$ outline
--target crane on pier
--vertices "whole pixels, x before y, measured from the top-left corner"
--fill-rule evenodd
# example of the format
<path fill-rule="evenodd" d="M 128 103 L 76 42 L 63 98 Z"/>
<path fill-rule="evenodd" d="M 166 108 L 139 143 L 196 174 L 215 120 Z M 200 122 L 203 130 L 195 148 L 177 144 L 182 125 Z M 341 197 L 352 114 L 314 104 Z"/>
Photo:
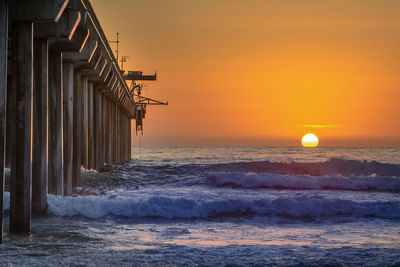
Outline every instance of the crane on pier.
<path fill-rule="evenodd" d="M 128 71 L 124 76 L 125 81 L 131 81 L 130 86 L 130 90 L 133 95 L 136 106 L 135 112 L 136 128 L 136 136 L 140 132 L 143 136 L 143 119 L 145 118 L 146 110 L 147 105 L 168 105 L 168 102 L 164 102 L 150 98 L 142 96 L 143 84 L 141 83 L 137 83 L 137 81 L 155 81 L 157 78 L 157 72 L 153 75 L 143 75 L 143 72 L 139 71 Z"/>

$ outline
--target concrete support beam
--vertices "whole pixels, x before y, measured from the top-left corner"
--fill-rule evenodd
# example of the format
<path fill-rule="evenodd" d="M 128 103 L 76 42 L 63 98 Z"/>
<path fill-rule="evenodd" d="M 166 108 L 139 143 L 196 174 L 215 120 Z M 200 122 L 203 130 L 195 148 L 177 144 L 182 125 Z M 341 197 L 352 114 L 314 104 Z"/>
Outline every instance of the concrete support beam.
<path fill-rule="evenodd" d="M 73 151 L 72 182 L 72 186 L 75 187 L 80 186 L 80 178 L 81 156 L 82 152 L 81 152 L 83 144 L 82 127 L 83 114 L 82 109 L 83 90 L 82 85 L 82 77 L 79 71 L 75 71 L 74 74 L 73 111 Z"/>
<path fill-rule="evenodd" d="M 79 11 L 71 9 L 67 9 L 64 13 L 60 18 L 60 19 L 56 24 L 52 21 L 42 21 L 36 24 L 35 25 L 35 33 L 34 31 L 36 37 L 57 39 L 57 40 L 62 42 L 61 45 L 64 43 L 70 44 L 70 42 L 74 37 L 75 32 L 78 26 L 81 21 L 81 15 Z M 38 1 L 34 1 L 36 2 L 32 2 L 33 5 L 36 5 Z M 26 9 L 27 6 L 25 4 L 24 8 L 18 8 L 21 9 Z M 22 0 L 14 0 L 17 2 Z"/>
<path fill-rule="evenodd" d="M 126 120 L 125 113 L 122 117 L 122 141 L 121 150 L 122 158 L 122 162 L 126 162 L 127 161 L 126 152 Z"/>
<path fill-rule="evenodd" d="M 124 118 L 125 124 L 125 134 L 124 145 L 125 161 L 128 162 L 129 160 L 129 152 L 128 154 L 129 146 L 129 142 L 128 138 L 129 132 L 129 119 L 126 115 Z"/>
<path fill-rule="evenodd" d="M 48 193 L 56 195 L 63 195 L 63 179 L 64 175 L 63 164 L 63 84 L 62 57 L 62 53 L 57 50 L 50 49 L 49 52 L 49 126 L 49 143 L 48 154 L 49 158 L 48 165 Z"/>
<path fill-rule="evenodd" d="M 125 149 L 125 138 L 126 134 L 125 119 L 125 115 L 123 114 L 121 114 L 121 119 L 120 117 L 121 125 L 121 134 L 120 132 L 121 137 L 120 148 L 120 152 L 121 162 L 126 162 Z"/>
<path fill-rule="evenodd" d="M 127 140 L 127 128 L 128 130 L 127 123 L 127 118 L 126 114 L 124 114 L 123 119 L 124 128 L 123 141 L 123 161 L 126 162 L 128 161 L 127 150 L 127 145 L 128 147 Z"/>
<path fill-rule="evenodd" d="M 64 195 L 68 196 L 72 194 L 72 154 L 73 142 L 73 103 L 74 83 L 73 85 L 74 77 L 74 67 L 73 63 L 63 63 L 63 140 L 64 174 Z"/>
<path fill-rule="evenodd" d="M 6 154 L 5 158 L 6 162 L 5 164 L 6 168 L 10 168 L 11 164 L 11 152 L 12 148 L 10 143 L 11 137 L 11 129 L 10 127 L 6 127 L 6 141 L 5 139 L 6 145 Z M 9 60 L 7 68 L 7 98 L 11 92 L 11 74 L 10 76 L 11 70 L 11 64 L 10 60 Z M 6 100 L 6 122 L 10 122 L 11 120 L 11 113 L 7 111 L 11 110 L 11 101 Z"/>
<path fill-rule="evenodd" d="M 101 130 L 100 121 L 100 113 L 101 113 L 100 109 L 99 94 L 98 90 L 94 87 L 93 94 L 93 98 L 94 118 L 94 147 L 94 169 L 99 170 L 100 168 L 100 128 Z"/>
<path fill-rule="evenodd" d="M 5 147 L 6 113 L 7 91 L 7 54 L 8 46 L 7 48 L 8 40 L 8 0 L 0 0 L 0 243 L 2 243 L 3 235 L 3 225 L 4 203 L 5 176 L 4 170 L 5 166 Z"/>
<path fill-rule="evenodd" d="M 104 103 L 104 99 L 105 97 L 100 93 L 99 92 L 100 111 L 100 157 L 99 159 L 100 163 L 100 167 L 101 169 L 104 165 L 105 159 L 105 133 L 104 135 L 105 127 L 105 120 Z"/>
<path fill-rule="evenodd" d="M 10 125 L 12 134 L 11 147 L 12 147 L 11 156 L 10 220 L 10 232 L 17 233 L 30 232 L 31 228 L 31 207 L 32 155 L 31 145 L 32 129 L 32 105 L 33 83 L 33 22 L 14 22 L 12 29 L 12 79 L 11 83 L 12 87 L 10 98 L 11 104 L 11 116 L 13 123 Z"/>
<path fill-rule="evenodd" d="M 105 96 L 104 98 L 104 116 L 105 122 L 104 129 L 105 149 L 105 163 L 110 164 L 111 164 L 110 143 L 110 106 L 109 101 Z"/>
<path fill-rule="evenodd" d="M 127 152 L 127 133 L 128 129 L 127 124 L 127 117 L 125 113 L 124 115 L 124 122 L 123 120 L 124 124 L 124 132 L 123 149 L 123 156 L 124 162 L 127 162 L 128 161 Z"/>
<path fill-rule="evenodd" d="M 103 53 L 99 50 L 101 49 L 97 49 L 93 56 L 91 63 L 88 64 L 88 67 L 82 70 L 82 74 L 89 77 L 89 82 L 91 82 L 95 81 L 99 78 L 100 74 L 101 71 L 105 63 L 105 59 L 103 57 Z"/>
<path fill-rule="evenodd" d="M 117 105 L 116 120 L 116 140 L 117 138 L 116 147 L 116 157 L 117 163 L 120 163 L 121 161 L 120 155 L 120 151 L 121 133 L 121 128 L 120 124 L 121 120 L 120 121 L 121 113 L 119 108 Z"/>
<path fill-rule="evenodd" d="M 131 120 L 132 119 L 128 118 L 128 129 L 129 127 L 128 136 L 128 160 L 130 161 L 132 157 L 132 127 Z"/>
<path fill-rule="evenodd" d="M 65 9 L 69 1 L 70 0 L 43 0 L 39 1 L 23 0 L 14 0 L 10 2 L 11 13 L 10 14 L 13 20 L 28 20 L 32 21 L 37 20 L 47 20 L 55 22 L 59 20 Z"/>
<path fill-rule="evenodd" d="M 34 156 L 32 159 L 32 213 L 42 213 L 46 212 L 47 208 L 48 173 L 48 43 L 47 39 L 42 39 L 34 38 L 34 78 L 33 101 L 33 143 L 32 152 Z"/>
<path fill-rule="evenodd" d="M 124 113 L 124 133 L 123 150 L 124 153 L 123 154 L 124 161 L 126 162 L 128 161 L 127 152 L 127 134 L 128 130 L 127 123 L 127 117 Z"/>
<path fill-rule="evenodd" d="M 117 151 L 117 163 L 119 163 L 121 162 L 120 155 L 120 151 L 121 133 L 121 126 L 120 119 L 121 113 L 119 105 L 119 102 L 117 105 L 117 130 L 117 141 L 116 145 Z"/>
<path fill-rule="evenodd" d="M 95 168 L 94 147 L 94 97 L 94 92 L 93 83 L 89 82 L 88 91 L 88 99 L 87 97 L 88 103 L 88 169 L 93 169 Z"/>
<path fill-rule="evenodd" d="M 65 52 L 63 55 L 64 59 L 74 62 L 76 67 L 91 68 L 95 65 L 93 64 L 89 64 L 91 63 L 98 46 L 98 42 L 95 38 L 93 33 L 91 33 L 88 40 L 86 41 L 85 46 L 84 46 L 82 51 L 78 53 L 74 52 Z"/>
<path fill-rule="evenodd" d="M 114 102 L 113 104 L 113 141 L 112 145 L 113 155 L 113 164 L 115 164 L 118 162 L 117 153 L 118 136 L 117 121 L 117 117 L 118 109 L 116 104 Z"/>
<path fill-rule="evenodd" d="M 114 164 L 114 152 L 113 148 L 114 140 L 114 104 L 110 99 L 109 101 L 109 127 L 110 143 L 109 148 L 110 160 L 110 164 Z"/>
<path fill-rule="evenodd" d="M 88 168 L 89 161 L 88 158 L 88 125 L 89 127 L 88 120 L 88 77 L 86 76 L 82 76 L 82 134 L 82 142 L 81 165 L 83 165 L 87 170 Z"/>
<path fill-rule="evenodd" d="M 104 156 L 103 141 L 103 129 L 102 108 L 103 110 L 102 104 L 103 104 L 102 100 L 102 96 L 97 88 L 94 91 L 94 98 L 95 118 L 94 128 L 95 134 L 94 138 L 95 142 L 95 167 L 98 171 L 99 170 L 103 167 L 104 163 Z"/>

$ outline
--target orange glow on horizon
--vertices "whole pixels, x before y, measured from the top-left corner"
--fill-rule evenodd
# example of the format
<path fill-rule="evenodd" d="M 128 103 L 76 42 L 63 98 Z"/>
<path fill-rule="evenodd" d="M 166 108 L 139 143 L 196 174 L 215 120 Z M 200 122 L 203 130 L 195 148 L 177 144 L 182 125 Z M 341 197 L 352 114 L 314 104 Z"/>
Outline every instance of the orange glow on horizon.
<path fill-rule="evenodd" d="M 129 1 L 115 0 L 114 6 L 103 0 L 91 0 L 108 39 L 114 39 L 115 32 L 120 32 L 120 54 L 133 58 L 124 63 L 125 70 L 141 70 L 147 73 L 159 73 L 157 82 L 149 83 L 143 94 L 149 97 L 170 102 L 168 107 L 149 107 L 144 124 L 143 144 L 248 145 L 289 145 L 298 146 L 298 137 L 309 131 L 324 137 L 323 145 L 334 146 L 400 146 L 400 126 L 398 122 L 400 91 L 400 52 L 398 48 L 400 44 L 400 1 L 383 0 L 379 1 L 309 0 L 267 1 L 251 0 L 247 2 L 234 0 L 229 2 L 208 0 L 200 1 Z M 141 10 L 135 13 L 135 20 L 126 20 L 132 16 L 131 10 Z"/>

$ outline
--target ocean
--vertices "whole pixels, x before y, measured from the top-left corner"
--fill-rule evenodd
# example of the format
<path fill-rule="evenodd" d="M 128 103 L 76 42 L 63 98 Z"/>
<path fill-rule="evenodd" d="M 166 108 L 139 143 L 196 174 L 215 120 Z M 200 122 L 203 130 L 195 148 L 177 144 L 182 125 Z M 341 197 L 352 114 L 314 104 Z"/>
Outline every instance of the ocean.
<path fill-rule="evenodd" d="M 6 219 L 4 244 L 0 244 L 0 265 L 55 266 L 109 265 L 120 266 L 255 266 L 275 265 L 280 266 L 400 266 L 400 148 L 353 148 L 237 147 L 182 147 L 134 147 L 131 162 L 122 165 L 110 167 L 104 172 L 82 170 L 82 186 L 76 189 L 72 197 L 48 196 L 49 204 L 47 215 L 33 217 L 31 235 L 16 235 L 8 233 L 8 217 Z M 9 209 L 9 193 L 5 193 L 6 217 Z"/>

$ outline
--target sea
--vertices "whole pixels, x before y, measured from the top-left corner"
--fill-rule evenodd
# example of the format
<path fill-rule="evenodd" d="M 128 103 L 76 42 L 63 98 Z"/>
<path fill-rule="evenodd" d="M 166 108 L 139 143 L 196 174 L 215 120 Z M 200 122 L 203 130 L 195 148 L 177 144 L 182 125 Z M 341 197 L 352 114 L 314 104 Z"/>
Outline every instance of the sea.
<path fill-rule="evenodd" d="M 8 233 L 9 193 L 5 194 L 6 218 L 4 243 L 0 245 L 0 266 L 249 266 L 400 266 L 400 148 L 335 148 L 269 147 L 198 147 L 185 146 L 167 147 L 135 146 L 132 152 L 132 160 L 124 164 L 105 168 L 102 172 L 82 169 L 82 186 L 75 189 L 74 194 L 68 197 L 48 195 L 48 214 L 32 217 L 32 233 L 20 235 Z"/>

